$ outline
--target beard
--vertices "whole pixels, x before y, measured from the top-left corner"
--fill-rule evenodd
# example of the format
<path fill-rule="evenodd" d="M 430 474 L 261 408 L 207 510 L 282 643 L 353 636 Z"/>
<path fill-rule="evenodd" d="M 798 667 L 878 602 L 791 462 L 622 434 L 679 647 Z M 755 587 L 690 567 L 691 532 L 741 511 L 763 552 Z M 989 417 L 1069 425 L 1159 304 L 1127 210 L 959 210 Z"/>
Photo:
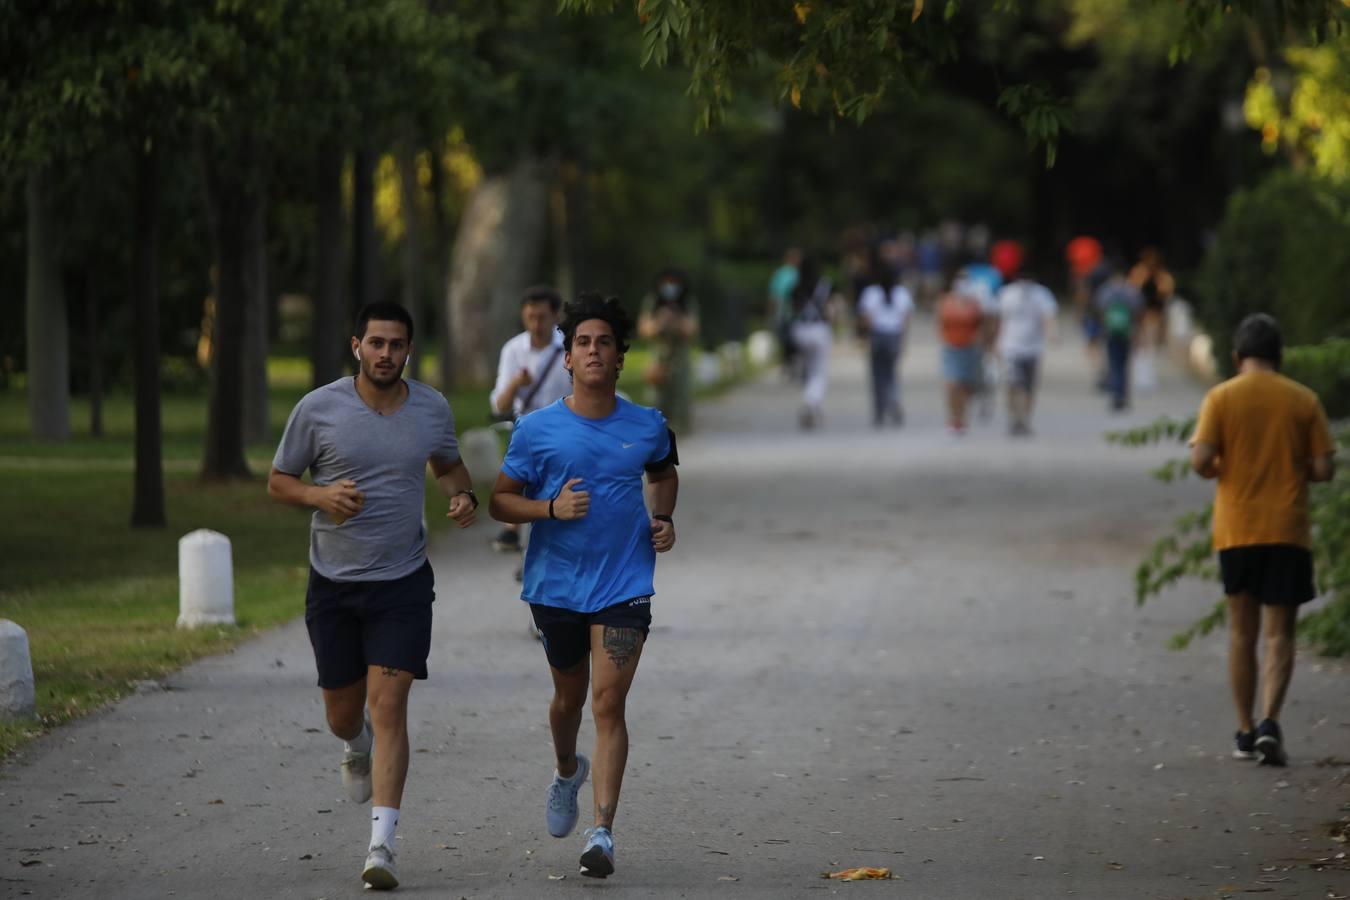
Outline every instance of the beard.
<path fill-rule="evenodd" d="M 373 365 L 362 365 L 362 375 L 373 385 L 380 388 L 387 388 L 395 384 L 400 380 L 401 370 L 397 367 L 392 367 L 384 370 L 378 369 Z"/>

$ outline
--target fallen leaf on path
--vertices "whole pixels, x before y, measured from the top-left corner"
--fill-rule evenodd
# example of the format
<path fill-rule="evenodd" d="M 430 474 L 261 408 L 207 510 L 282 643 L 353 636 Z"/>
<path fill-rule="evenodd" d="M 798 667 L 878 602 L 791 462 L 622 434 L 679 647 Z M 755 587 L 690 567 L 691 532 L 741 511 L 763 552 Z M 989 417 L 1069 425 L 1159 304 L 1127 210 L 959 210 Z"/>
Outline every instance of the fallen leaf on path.
<path fill-rule="evenodd" d="M 822 878 L 845 881 L 876 880 L 892 880 L 896 878 L 888 867 L 855 867 L 832 873 L 822 873 Z"/>
<path fill-rule="evenodd" d="M 550 874 L 547 876 L 549 881 L 560 881 L 565 879 L 566 875 L 564 874 Z"/>
<path fill-rule="evenodd" d="M 731 882 L 735 882 L 739 881 L 739 876 L 721 876 L 717 879 L 720 881 Z"/>

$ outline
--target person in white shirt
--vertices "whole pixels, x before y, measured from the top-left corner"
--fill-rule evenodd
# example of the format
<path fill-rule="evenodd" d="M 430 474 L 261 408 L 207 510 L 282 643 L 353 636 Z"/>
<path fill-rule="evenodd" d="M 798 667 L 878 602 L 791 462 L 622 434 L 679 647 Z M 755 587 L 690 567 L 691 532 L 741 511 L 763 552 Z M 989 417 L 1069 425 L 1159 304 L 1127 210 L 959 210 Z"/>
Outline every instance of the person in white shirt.
<path fill-rule="evenodd" d="M 996 345 L 1006 367 L 1010 421 L 1009 432 L 1017 437 L 1031 434 L 1030 422 L 1040 363 L 1047 339 L 1054 339 L 1057 335 L 1056 325 L 1057 305 L 1052 293 L 1028 274 L 1023 272 L 997 294 L 1000 319 Z"/>
<path fill-rule="evenodd" d="M 906 287 L 897 284 L 894 270 L 874 253 L 873 265 L 874 281 L 863 289 L 858 300 L 857 311 L 860 323 L 867 333 L 870 345 L 870 363 L 874 427 L 882 427 L 887 419 L 896 427 L 904 421 L 900 402 L 897 369 L 902 354 L 906 329 L 914 307 L 913 299 Z"/>
<path fill-rule="evenodd" d="M 501 349 L 496 383 L 489 396 L 494 416 L 503 421 L 513 421 L 572 393 L 572 381 L 564 365 L 562 336 L 556 325 L 563 300 L 556 290 L 545 284 L 526 289 L 521 298 L 521 319 L 525 330 L 507 341 Z M 505 552 L 521 551 L 519 527 L 507 524 L 493 541 L 493 548 Z"/>

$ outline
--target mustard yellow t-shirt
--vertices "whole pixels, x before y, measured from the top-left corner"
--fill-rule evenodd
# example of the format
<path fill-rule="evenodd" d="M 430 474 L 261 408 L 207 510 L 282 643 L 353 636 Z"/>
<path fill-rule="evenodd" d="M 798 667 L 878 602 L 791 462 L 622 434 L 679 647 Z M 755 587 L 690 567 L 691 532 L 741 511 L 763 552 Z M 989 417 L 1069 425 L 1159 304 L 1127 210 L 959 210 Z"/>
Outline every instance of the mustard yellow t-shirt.
<path fill-rule="evenodd" d="M 1334 448 L 1326 416 L 1316 393 L 1277 372 L 1256 370 L 1240 374 L 1211 389 L 1204 398 L 1191 443 L 1207 443 L 1218 450 L 1219 470 L 1213 517 L 1213 546 L 1217 550 L 1246 545 L 1274 544 L 1311 545 L 1307 477 L 1311 459 L 1332 453 Z"/>

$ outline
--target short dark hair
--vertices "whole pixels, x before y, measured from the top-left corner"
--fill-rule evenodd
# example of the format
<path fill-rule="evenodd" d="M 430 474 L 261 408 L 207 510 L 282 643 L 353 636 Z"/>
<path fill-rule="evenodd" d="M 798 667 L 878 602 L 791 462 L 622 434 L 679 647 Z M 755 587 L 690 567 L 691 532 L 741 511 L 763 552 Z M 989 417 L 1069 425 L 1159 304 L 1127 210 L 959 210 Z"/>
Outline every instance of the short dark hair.
<path fill-rule="evenodd" d="M 1239 363 L 1244 359 L 1251 358 L 1264 360 L 1279 368 L 1282 361 L 1282 336 L 1278 323 L 1274 317 L 1264 313 L 1250 314 L 1242 320 L 1234 333 L 1233 342 L 1234 353 Z"/>
<path fill-rule="evenodd" d="M 554 313 L 558 312 L 562 305 L 561 295 L 551 286 L 544 284 L 528 287 L 521 296 L 521 306 L 539 302 L 547 302 Z"/>
<path fill-rule="evenodd" d="M 397 321 L 405 325 L 409 343 L 413 342 L 414 328 L 412 317 L 404 307 L 394 301 L 377 301 L 364 305 L 357 314 L 354 327 L 354 336 L 359 340 L 363 340 L 369 321 Z"/>
<path fill-rule="evenodd" d="M 633 322 L 616 297 L 606 297 L 594 292 L 581 292 L 575 300 L 564 304 L 559 328 L 562 332 L 564 349 L 570 353 L 576 329 L 582 322 L 597 319 L 610 325 L 619 353 L 626 353 L 629 348 L 628 339 L 633 327 Z"/>

